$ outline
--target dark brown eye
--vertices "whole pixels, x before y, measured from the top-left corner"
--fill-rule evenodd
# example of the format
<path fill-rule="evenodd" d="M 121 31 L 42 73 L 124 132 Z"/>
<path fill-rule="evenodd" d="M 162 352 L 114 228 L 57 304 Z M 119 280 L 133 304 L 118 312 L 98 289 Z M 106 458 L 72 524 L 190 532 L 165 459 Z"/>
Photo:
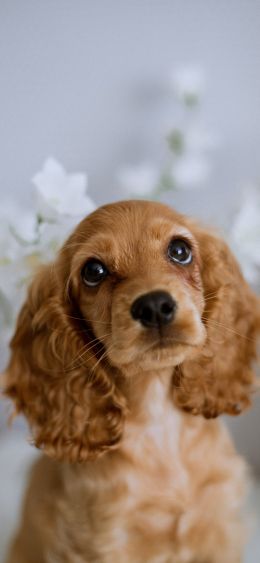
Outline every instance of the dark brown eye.
<path fill-rule="evenodd" d="M 170 243 L 168 247 L 168 255 L 171 260 L 182 265 L 187 265 L 191 263 L 193 258 L 192 252 L 191 248 L 187 242 L 181 239 L 173 239 Z"/>
<path fill-rule="evenodd" d="M 92 287 L 99 285 L 104 279 L 108 275 L 108 271 L 106 267 L 102 262 L 94 258 L 87 261 L 83 268 L 81 273 L 83 281 L 87 286 Z"/>

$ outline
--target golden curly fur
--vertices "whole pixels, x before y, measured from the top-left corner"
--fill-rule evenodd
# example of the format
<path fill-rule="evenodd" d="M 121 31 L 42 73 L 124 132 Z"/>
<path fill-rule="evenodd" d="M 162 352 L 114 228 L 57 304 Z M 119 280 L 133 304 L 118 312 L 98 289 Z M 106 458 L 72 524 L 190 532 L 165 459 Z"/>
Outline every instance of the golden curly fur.
<path fill-rule="evenodd" d="M 193 221 L 158 203 L 139 201 L 126 201 L 102 207 L 81 222 L 64 246 L 53 264 L 43 267 L 30 287 L 27 300 L 21 311 L 11 346 L 12 354 L 6 374 L 6 395 L 14 401 L 16 412 L 25 414 L 30 424 L 35 445 L 45 453 L 33 469 L 24 507 L 22 523 L 8 560 L 14 563 L 240 563 L 244 539 L 239 510 L 243 494 L 245 468 L 244 463 L 235 452 L 228 434 L 218 420 L 210 420 L 223 413 L 237 415 L 250 405 L 254 378 L 252 367 L 256 354 L 256 337 L 260 323 L 259 302 L 246 283 L 234 258 L 223 240 L 199 226 Z M 166 291 L 178 303 L 174 321 L 159 329 L 145 327 L 131 316 L 130 309 L 137 297 L 155 290 Z M 109 274 L 97 287 L 87 287 L 83 282 L 81 272 L 86 261 L 94 256 L 106 264 Z M 169 242 L 176 238 L 185 240 L 193 250 L 193 261 L 185 266 L 170 261 L 166 255 Z"/>

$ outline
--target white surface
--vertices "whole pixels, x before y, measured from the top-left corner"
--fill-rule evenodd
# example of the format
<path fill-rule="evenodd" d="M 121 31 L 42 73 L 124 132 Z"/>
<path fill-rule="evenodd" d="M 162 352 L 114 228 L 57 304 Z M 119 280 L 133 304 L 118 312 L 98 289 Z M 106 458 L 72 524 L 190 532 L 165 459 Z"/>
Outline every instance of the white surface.
<path fill-rule="evenodd" d="M 10 433 L 10 435 L 0 438 L 0 481 L 1 485 L 0 492 L 0 563 L 4 563 L 4 559 L 7 546 L 18 522 L 22 496 L 29 468 L 36 454 L 33 448 L 26 443 L 25 438 L 21 433 Z M 260 559 L 260 484 L 255 484 L 254 489 L 252 489 L 248 505 L 248 511 L 250 514 L 255 513 L 252 537 L 246 553 L 245 563 L 259 563 Z"/>

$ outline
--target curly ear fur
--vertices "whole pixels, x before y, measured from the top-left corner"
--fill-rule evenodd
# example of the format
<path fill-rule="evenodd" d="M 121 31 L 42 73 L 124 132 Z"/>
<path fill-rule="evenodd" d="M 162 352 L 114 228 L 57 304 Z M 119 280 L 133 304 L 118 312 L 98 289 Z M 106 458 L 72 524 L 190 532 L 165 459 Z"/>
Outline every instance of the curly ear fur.
<path fill-rule="evenodd" d="M 117 389 L 115 383 L 110 376 L 109 367 L 97 358 L 85 327 L 76 324 L 70 317 L 73 313 L 69 299 L 65 300 L 63 289 L 66 283 L 58 279 L 58 274 L 54 265 L 44 267 L 38 274 L 29 290 L 27 300 L 19 315 L 15 334 L 11 343 L 12 354 L 6 374 L 6 385 L 5 392 L 15 403 L 16 412 L 25 414 L 31 426 L 35 445 L 53 457 L 70 461 L 82 461 L 116 446 L 121 437 L 125 406 L 124 399 Z"/>
<path fill-rule="evenodd" d="M 180 407 L 194 414 L 202 414 L 207 418 L 213 418 L 222 413 L 237 415 L 251 404 L 252 386 L 255 380 L 252 364 L 256 356 L 256 339 L 260 326 L 260 306 L 259 301 L 249 288 L 242 275 L 236 260 L 223 240 L 199 229 L 196 236 L 200 246 L 202 262 L 202 275 L 204 290 L 205 306 L 202 318 L 207 330 L 207 340 L 200 354 L 190 361 L 184 362 L 174 373 L 174 395 L 175 403 Z"/>

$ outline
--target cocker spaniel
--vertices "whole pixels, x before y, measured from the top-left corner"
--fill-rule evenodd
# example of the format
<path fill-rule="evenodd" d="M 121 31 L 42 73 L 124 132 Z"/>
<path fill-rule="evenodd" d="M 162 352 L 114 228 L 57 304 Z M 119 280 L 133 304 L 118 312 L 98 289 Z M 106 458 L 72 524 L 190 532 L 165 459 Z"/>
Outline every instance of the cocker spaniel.
<path fill-rule="evenodd" d="M 20 313 L 11 346 L 11 358 L 6 373 L 5 394 L 14 401 L 16 413 L 25 413 L 31 427 L 34 443 L 44 454 L 33 468 L 23 510 L 21 525 L 8 559 L 8 563 L 238 563 L 242 561 L 244 535 L 240 515 L 245 479 L 245 464 L 235 451 L 227 431 L 216 417 L 223 413 L 237 415 L 250 405 L 254 381 L 252 365 L 256 355 L 256 337 L 260 322 L 259 302 L 246 283 L 234 258 L 223 240 L 162 204 L 143 201 L 126 201 L 102 207 L 81 222 L 61 250 L 55 262 L 42 268 L 30 287 L 27 300 Z"/>

